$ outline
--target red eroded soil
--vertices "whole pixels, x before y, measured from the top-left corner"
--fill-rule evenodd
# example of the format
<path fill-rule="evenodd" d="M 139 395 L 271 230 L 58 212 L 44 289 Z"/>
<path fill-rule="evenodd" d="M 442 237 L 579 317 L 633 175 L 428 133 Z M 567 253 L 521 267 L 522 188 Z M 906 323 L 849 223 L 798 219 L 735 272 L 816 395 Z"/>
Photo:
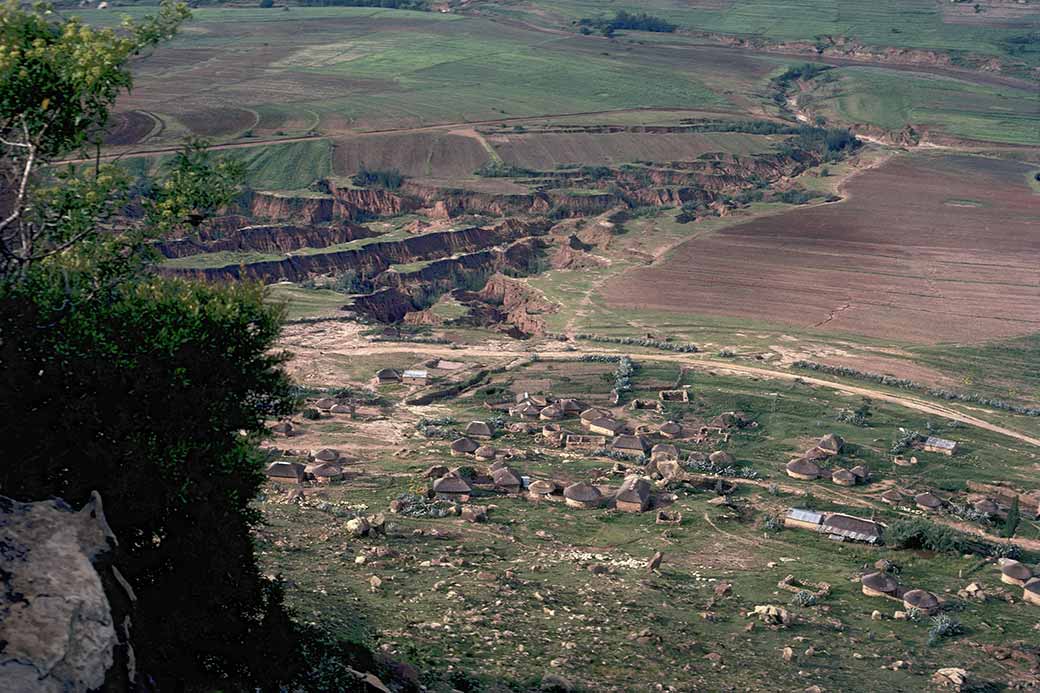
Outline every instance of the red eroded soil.
<path fill-rule="evenodd" d="M 903 156 L 857 176 L 849 184 L 845 202 L 807 208 L 734 226 L 709 236 L 684 243 L 658 263 L 626 272 L 602 290 L 610 306 L 743 318 L 798 327 L 919 343 L 978 342 L 1040 331 L 1040 197 L 1026 185 L 1026 164 L 964 156 Z"/>

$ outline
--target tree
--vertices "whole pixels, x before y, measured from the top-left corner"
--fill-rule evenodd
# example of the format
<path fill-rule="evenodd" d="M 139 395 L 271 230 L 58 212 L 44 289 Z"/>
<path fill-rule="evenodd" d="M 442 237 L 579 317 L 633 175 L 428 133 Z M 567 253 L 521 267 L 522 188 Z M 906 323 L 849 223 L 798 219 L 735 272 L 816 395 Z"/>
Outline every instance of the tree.
<path fill-rule="evenodd" d="M 1019 497 L 1015 495 L 1009 507 L 1003 530 L 1001 536 L 1008 538 L 1014 537 L 1020 522 Z"/>
<path fill-rule="evenodd" d="M 58 496 L 77 506 L 98 489 L 120 546 L 115 562 L 139 596 L 132 632 L 139 670 L 166 690 L 271 687 L 294 680 L 305 665 L 295 646 L 300 633 L 284 607 L 282 585 L 260 575 L 250 534 L 261 520 L 251 504 L 264 480 L 258 443 L 266 433 L 264 418 L 288 412 L 293 397 L 283 366 L 285 355 L 272 350 L 280 328 L 282 312 L 266 304 L 259 285 L 214 286 L 164 278 L 154 271 L 150 239 L 170 231 L 188 232 L 234 196 L 241 171 L 236 165 L 212 158 L 202 143 L 191 142 L 154 183 L 136 181 L 96 157 L 90 166 L 58 165 L 97 142 L 116 96 L 131 85 L 129 61 L 174 32 L 188 14 L 184 6 L 164 1 L 154 17 L 113 30 L 95 30 L 40 5 L 28 10 L 13 2 L 0 7 L 0 177 L 9 195 L 0 195 L 0 403 L 0 439 L 5 442 L 0 484 L 4 494 L 26 501 Z M 131 201 L 145 210 L 135 218 L 123 213 Z"/>

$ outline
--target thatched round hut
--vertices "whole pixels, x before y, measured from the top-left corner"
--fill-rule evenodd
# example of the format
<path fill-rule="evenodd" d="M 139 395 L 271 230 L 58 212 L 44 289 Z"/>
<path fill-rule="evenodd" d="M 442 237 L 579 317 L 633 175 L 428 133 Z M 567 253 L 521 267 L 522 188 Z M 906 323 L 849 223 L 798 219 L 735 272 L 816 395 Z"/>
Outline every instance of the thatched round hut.
<path fill-rule="evenodd" d="M 931 615 L 937 611 L 939 607 L 939 599 L 932 593 L 922 589 L 914 589 L 906 592 L 903 596 L 903 603 L 905 608 L 915 608 L 926 615 Z"/>
<path fill-rule="evenodd" d="M 897 505 L 903 502 L 905 499 L 904 495 L 896 489 L 890 489 L 881 494 L 880 498 L 884 502 L 891 505 Z"/>
<path fill-rule="evenodd" d="M 495 487 L 503 490 L 509 493 L 519 493 L 523 488 L 523 482 L 521 473 L 507 466 L 504 466 L 497 469 L 492 473 L 492 477 Z"/>
<path fill-rule="evenodd" d="M 475 453 L 480 446 L 478 443 L 471 439 L 466 437 L 462 437 L 453 441 L 450 450 L 452 456 L 463 456 Z"/>
<path fill-rule="evenodd" d="M 563 419 L 565 416 L 564 411 L 559 403 L 553 403 L 540 410 L 539 417 L 541 420 L 550 421 L 557 421 Z"/>
<path fill-rule="evenodd" d="M 676 422 L 670 421 L 660 425 L 659 432 L 661 436 L 670 439 L 681 438 L 683 430 L 681 425 Z"/>
<path fill-rule="evenodd" d="M 810 481 L 818 478 L 821 473 L 820 467 L 813 462 L 804 458 L 798 458 L 787 463 L 786 468 L 787 476 L 797 479 Z"/>
<path fill-rule="evenodd" d="M 675 445 L 668 443 L 657 443 L 651 450 L 651 462 L 668 461 L 674 461 L 678 459 L 679 455 L 679 450 Z"/>
<path fill-rule="evenodd" d="M 274 433 L 288 437 L 292 436 L 294 433 L 294 425 L 289 421 L 285 421 L 283 420 L 271 426 L 270 430 Z"/>
<path fill-rule="evenodd" d="M 342 481 L 345 476 L 341 467 L 335 464 L 327 463 L 316 466 L 311 472 L 311 476 L 319 483 L 328 484 L 336 483 Z"/>
<path fill-rule="evenodd" d="M 330 413 L 335 414 L 341 414 L 352 415 L 356 412 L 354 406 L 347 404 L 336 404 L 329 409 Z"/>
<path fill-rule="evenodd" d="M 857 483 L 866 483 L 870 478 L 869 468 L 865 465 L 860 464 L 852 467 L 849 471 L 857 477 Z"/>
<path fill-rule="evenodd" d="M 314 452 L 312 455 L 313 459 L 326 462 L 333 462 L 339 459 L 340 455 L 339 451 L 330 448 L 326 448 Z"/>
<path fill-rule="evenodd" d="M 872 572 L 861 577 L 861 589 L 864 595 L 875 597 L 881 597 L 893 594 L 898 588 L 898 583 L 891 575 L 881 572 Z"/>
<path fill-rule="evenodd" d="M 831 477 L 833 483 L 842 486 L 853 486 L 858 482 L 858 477 L 849 470 L 845 469 L 837 469 L 832 472 Z"/>
<path fill-rule="evenodd" d="M 314 407 L 320 410 L 324 411 L 328 411 L 337 404 L 335 399 L 325 397 L 327 398 L 320 398 L 314 403 Z"/>
<path fill-rule="evenodd" d="M 650 502 L 651 486 L 646 478 L 633 475 L 625 478 L 615 497 L 615 507 L 619 510 L 625 512 L 643 512 L 648 509 Z"/>
<path fill-rule="evenodd" d="M 841 437 L 833 433 L 828 433 L 821 438 L 816 447 L 829 455 L 837 455 L 844 449 L 845 442 Z"/>
<path fill-rule="evenodd" d="M 488 439 L 493 436 L 493 431 L 488 423 L 481 421 L 472 421 L 467 426 L 464 432 L 466 436 L 473 438 L 483 438 Z"/>
<path fill-rule="evenodd" d="M 577 482 L 566 487 L 563 494 L 567 505 L 572 507 L 584 509 L 592 509 L 600 506 L 603 500 L 602 495 L 598 488 L 585 482 Z"/>
<path fill-rule="evenodd" d="M 483 445 L 474 450 L 474 456 L 479 459 L 484 460 L 494 460 L 497 454 L 496 448 L 490 445 Z"/>
<path fill-rule="evenodd" d="M 554 481 L 541 479 L 533 481 L 527 487 L 528 496 L 534 500 L 541 500 L 559 491 L 559 485 Z"/>
<path fill-rule="evenodd" d="M 709 456 L 709 461 L 714 464 L 721 467 L 734 465 L 736 462 L 735 458 L 730 453 L 723 451 L 714 451 Z"/>
<path fill-rule="evenodd" d="M 1008 560 L 1001 567 L 1001 581 L 1006 584 L 1024 587 L 1029 580 L 1033 578 L 1033 572 L 1028 566 L 1018 561 Z"/>
<path fill-rule="evenodd" d="M 987 516 L 992 517 L 998 513 L 999 509 L 995 502 L 987 498 L 983 498 L 975 502 L 973 505 L 974 510 Z"/>
<path fill-rule="evenodd" d="M 426 469 L 422 475 L 423 478 L 432 479 L 438 479 L 448 474 L 450 469 L 443 465 L 432 465 Z"/>
<path fill-rule="evenodd" d="M 915 496 L 914 501 L 916 506 L 922 510 L 931 511 L 936 511 L 942 507 L 942 501 L 936 496 L 928 491 Z"/>
<path fill-rule="evenodd" d="M 458 475 L 454 474 L 448 474 L 434 481 L 432 488 L 437 498 L 444 500 L 457 501 L 467 501 L 472 490 L 468 483 Z"/>
<path fill-rule="evenodd" d="M 1023 594 L 1023 600 L 1035 605 L 1040 606 L 1040 578 L 1033 578 L 1025 584 Z"/>
<path fill-rule="evenodd" d="M 286 461 L 274 461 L 266 468 L 266 475 L 272 480 L 284 483 L 301 483 L 305 480 L 306 476 L 305 466 L 298 463 Z"/>

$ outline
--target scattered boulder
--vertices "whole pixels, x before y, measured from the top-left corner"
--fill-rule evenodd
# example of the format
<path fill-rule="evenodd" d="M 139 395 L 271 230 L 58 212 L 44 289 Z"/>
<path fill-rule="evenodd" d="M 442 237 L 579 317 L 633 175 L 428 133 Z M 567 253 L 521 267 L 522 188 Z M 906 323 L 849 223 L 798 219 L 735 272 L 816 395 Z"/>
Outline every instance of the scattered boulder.
<path fill-rule="evenodd" d="M 465 505 L 461 511 L 461 518 L 465 521 L 475 523 L 482 523 L 487 521 L 487 509 L 485 506 L 471 505 Z"/>
<path fill-rule="evenodd" d="M 350 520 L 346 523 L 346 530 L 352 535 L 356 537 L 364 537 L 368 536 L 371 530 L 371 526 L 367 519 L 363 517 L 357 517 Z"/>
<path fill-rule="evenodd" d="M 970 675 L 965 669 L 954 667 L 946 667 L 938 670 L 931 676 L 931 681 L 938 686 L 956 691 L 963 691 L 968 689 L 970 685 Z"/>
<path fill-rule="evenodd" d="M 755 607 L 751 615 L 757 616 L 760 621 L 768 625 L 784 627 L 790 625 L 793 621 L 793 617 L 785 608 L 772 605 L 760 605 Z"/>

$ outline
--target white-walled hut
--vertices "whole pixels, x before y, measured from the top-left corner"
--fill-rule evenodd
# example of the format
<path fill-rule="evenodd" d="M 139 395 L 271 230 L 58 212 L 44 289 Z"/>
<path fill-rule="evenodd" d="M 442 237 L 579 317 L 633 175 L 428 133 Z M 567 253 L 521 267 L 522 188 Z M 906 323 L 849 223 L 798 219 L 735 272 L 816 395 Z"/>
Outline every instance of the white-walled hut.
<path fill-rule="evenodd" d="M 601 418 L 610 418 L 611 416 L 610 412 L 606 410 L 598 408 L 590 408 L 583 410 L 580 414 L 580 419 L 583 425 L 587 425 L 592 421 Z"/>
<path fill-rule="evenodd" d="M 1034 605 L 1040 606 L 1040 578 L 1033 578 L 1025 584 L 1023 591 L 1023 600 Z"/>
<path fill-rule="evenodd" d="M 567 486 L 564 490 L 564 496 L 566 504 L 571 507 L 586 509 L 590 509 L 598 507 L 602 504 L 603 498 L 599 489 L 595 486 L 585 482 L 578 482 Z"/>
<path fill-rule="evenodd" d="M 822 513 L 811 510 L 796 508 L 791 508 L 785 514 L 783 521 L 785 528 L 790 528 L 807 529 L 813 531 L 820 531 L 824 517 Z"/>
<path fill-rule="evenodd" d="M 539 419 L 546 421 L 555 421 L 562 420 L 565 416 L 564 410 L 558 402 L 547 405 L 539 411 Z"/>
<path fill-rule="evenodd" d="M 621 433 L 624 429 L 624 424 L 621 422 L 608 416 L 609 417 L 601 417 L 587 422 L 587 427 L 591 433 L 609 436 L 613 436 Z"/>

